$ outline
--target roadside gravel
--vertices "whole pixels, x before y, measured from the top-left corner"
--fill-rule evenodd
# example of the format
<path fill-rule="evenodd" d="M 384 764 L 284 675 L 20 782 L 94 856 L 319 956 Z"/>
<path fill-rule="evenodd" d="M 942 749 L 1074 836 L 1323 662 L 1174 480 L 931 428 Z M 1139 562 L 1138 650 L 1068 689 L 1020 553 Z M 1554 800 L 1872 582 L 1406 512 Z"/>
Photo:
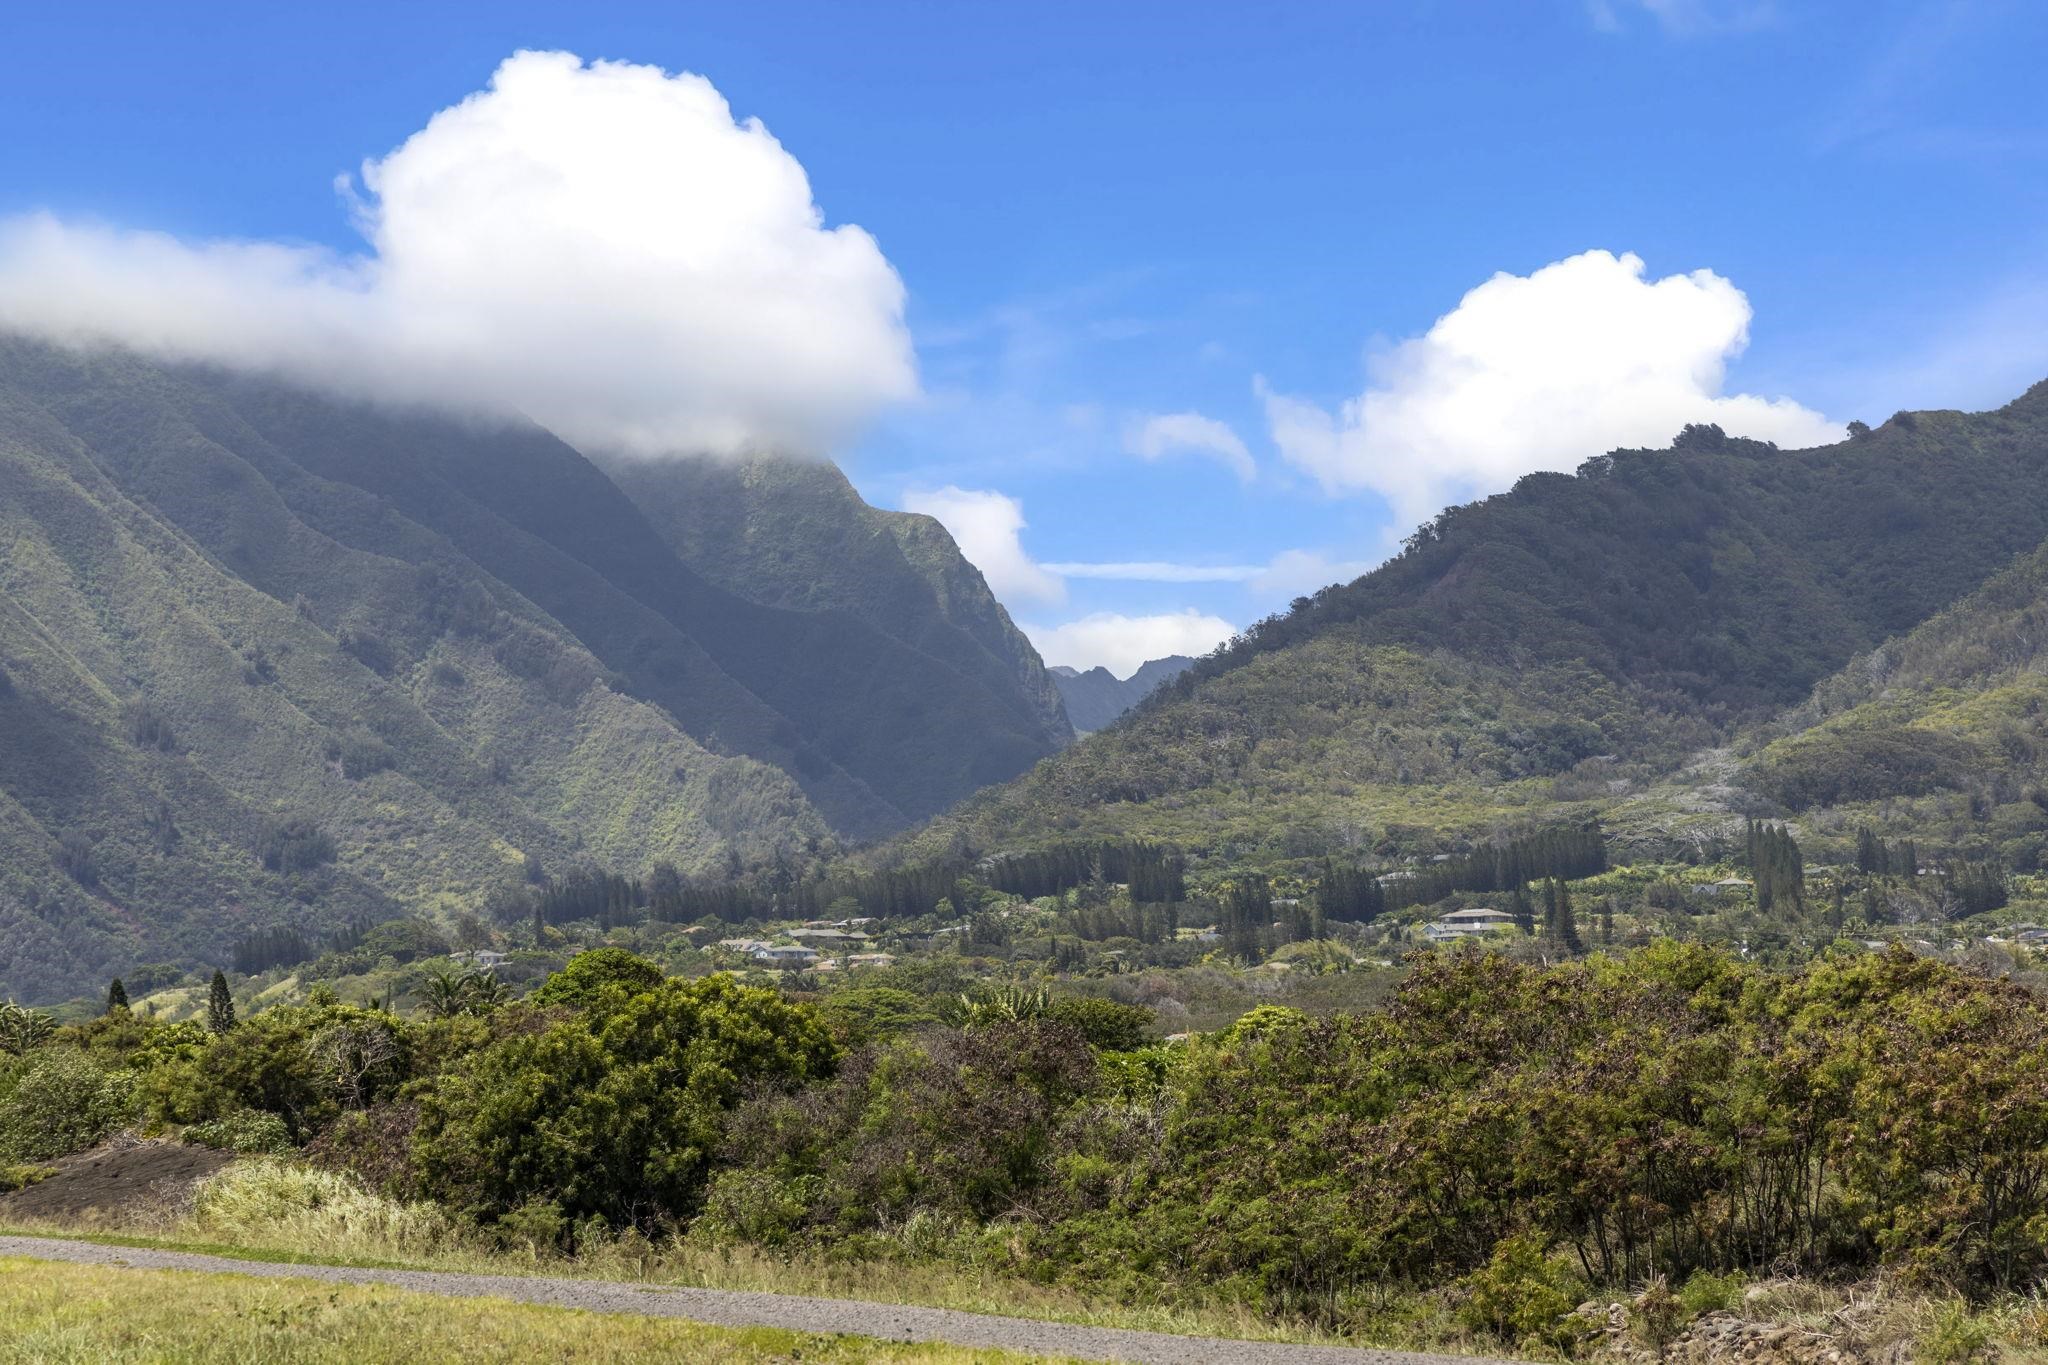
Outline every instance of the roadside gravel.
<path fill-rule="evenodd" d="M 597 1312 L 673 1317 L 727 1327 L 770 1327 L 815 1333 L 849 1334 L 900 1342 L 931 1342 L 1089 1360 L 1155 1365 L 1489 1365 L 1475 1358 L 1176 1336 L 873 1302 L 551 1277 L 504 1276 L 259 1262 L 192 1253 L 105 1245 L 87 1241 L 0 1235 L 0 1255 L 151 1270 L 184 1270 L 389 1286 L 445 1296 L 494 1298 Z"/>

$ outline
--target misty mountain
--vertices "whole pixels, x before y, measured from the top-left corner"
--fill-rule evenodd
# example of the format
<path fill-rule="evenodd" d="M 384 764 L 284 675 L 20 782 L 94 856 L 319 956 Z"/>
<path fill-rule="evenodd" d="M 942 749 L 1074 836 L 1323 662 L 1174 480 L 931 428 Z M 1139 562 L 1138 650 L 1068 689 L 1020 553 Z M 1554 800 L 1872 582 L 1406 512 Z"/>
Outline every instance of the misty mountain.
<path fill-rule="evenodd" d="M 896 525 L 845 490 L 806 504 L 809 535 L 877 549 L 861 561 L 805 544 L 770 585 L 716 546 L 693 553 L 705 574 L 674 549 L 678 518 L 655 521 L 605 473 L 549 434 L 337 401 L 258 379 L 0 340 L 0 990 L 54 995 L 138 962 L 214 963 L 241 934 L 283 923 L 317 934 L 349 921 L 477 907 L 505 880 L 581 862 L 638 872 L 661 860 L 703 875 L 889 833 L 1056 751 L 1069 733 L 1030 649 L 935 525 Z M 699 513 L 705 521 L 760 519 L 768 494 Z M 845 486 L 818 465 L 795 481 Z M 808 573 L 860 580 L 806 590 Z M 725 497 L 711 478 L 694 496 Z"/>
<path fill-rule="evenodd" d="M 998 848 L 1081 835 L 1147 835 L 1230 856 L 1300 857 L 1353 848 L 1402 855 L 1458 846 L 1500 828 L 1599 815 L 1623 844 L 1668 847 L 1726 830 L 1733 803 L 1775 810 L 1768 781 L 1748 792 L 1700 754 L 1791 714 L 1858 656 L 1904 661 L 1942 653 L 1914 630 L 2048 540 L 2048 384 L 1997 411 L 1902 413 L 1837 445 L 1796 452 L 1689 427 L 1670 449 L 1618 451 L 1585 461 L 1576 475 L 1530 474 L 1507 493 L 1448 510 L 1415 534 L 1399 557 L 1354 582 L 1325 589 L 1181 673 L 1136 715 L 967 805 L 903 847 Z M 1938 745 L 1947 764 L 1968 763 L 1967 751 Z M 2021 637 L 1965 627 L 1962 639 Z M 1914 644 L 1871 653 L 1898 635 Z M 1757 773 L 1781 759 L 1767 750 Z"/>
<path fill-rule="evenodd" d="M 1077 733 L 1084 734 L 1103 729 L 1194 663 L 1193 657 L 1176 655 L 1145 662 L 1128 679 L 1119 679 L 1102 665 L 1083 671 L 1060 665 L 1049 670 L 1065 704 L 1066 713 Z"/>

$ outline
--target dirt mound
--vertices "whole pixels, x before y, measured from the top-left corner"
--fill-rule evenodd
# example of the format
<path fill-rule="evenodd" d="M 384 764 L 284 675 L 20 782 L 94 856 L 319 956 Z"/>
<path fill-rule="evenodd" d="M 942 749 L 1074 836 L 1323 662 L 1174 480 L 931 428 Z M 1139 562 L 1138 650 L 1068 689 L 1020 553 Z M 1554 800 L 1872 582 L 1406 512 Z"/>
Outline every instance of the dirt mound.
<path fill-rule="evenodd" d="M 234 1154 L 167 1140 L 118 1139 L 102 1147 L 51 1163 L 55 1173 L 23 1189 L 0 1196 L 0 1223 L 65 1220 L 130 1221 L 179 1209 L 189 1202 L 195 1184 L 232 1162 Z"/>

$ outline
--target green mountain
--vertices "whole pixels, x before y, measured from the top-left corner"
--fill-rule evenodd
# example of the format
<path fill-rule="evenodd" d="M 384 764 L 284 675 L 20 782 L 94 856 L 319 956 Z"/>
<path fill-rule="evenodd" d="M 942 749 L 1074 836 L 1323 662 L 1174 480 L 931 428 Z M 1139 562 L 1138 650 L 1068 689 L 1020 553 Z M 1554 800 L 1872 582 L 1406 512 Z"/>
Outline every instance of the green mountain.
<path fill-rule="evenodd" d="M 2018 559 L 1972 594 L 1909 633 L 1859 657 L 1816 687 L 1806 702 L 1746 734 L 1740 784 L 1798 816 L 1809 827 L 1838 833 L 1867 826 L 1883 836 L 1918 838 L 1929 847 L 1993 853 L 2009 867 L 2028 871 L 2048 865 L 2048 545 Z"/>
<path fill-rule="evenodd" d="M 1194 663 L 1192 657 L 1176 655 L 1144 662 L 1129 678 L 1119 679 L 1102 665 L 1084 671 L 1062 666 L 1050 670 L 1077 733 L 1090 733 L 1104 728 Z"/>
<path fill-rule="evenodd" d="M 873 508 L 864 502 L 840 470 L 825 462 L 755 458 L 745 461 L 606 462 L 605 469 L 685 563 L 712 582 L 755 603 L 808 612 L 844 611 L 955 673 L 997 713 L 1006 713 L 1048 752 L 1072 738 L 1060 692 L 1036 653 L 940 524 L 932 517 Z M 913 803 L 922 813 L 958 799 L 972 789 L 954 786 Z"/>
<path fill-rule="evenodd" d="M 841 586 L 805 599 L 791 570 L 781 594 L 742 595 L 690 567 L 630 497 L 582 456 L 540 430 L 500 428 L 316 397 L 269 382 L 0 340 L 0 994 L 65 995 L 139 962 L 211 963 L 251 930 L 289 924 L 315 936 L 349 921 L 476 908 L 506 879 L 583 862 L 637 873 L 662 860 L 694 873 L 808 856 L 901 827 L 1056 750 L 1066 736 L 1062 715 L 1033 684 L 1029 651 L 1000 669 L 1008 621 L 934 527 L 905 528 L 901 561 L 928 586 L 920 604 L 897 585 Z M 868 510 L 847 492 L 814 525 L 853 539 Z"/>
<path fill-rule="evenodd" d="M 1667 450 L 1619 451 L 1587 461 L 1576 475 L 1531 474 L 1509 492 L 1442 513 L 1380 570 L 1313 595 L 1191 668 L 1122 720 L 901 844 L 898 852 L 1004 848 L 1078 835 L 1170 837 L 1197 852 L 1282 859 L 1353 847 L 1400 855 L 1451 849 L 1521 824 L 1601 814 L 1621 841 L 1657 845 L 1699 838 L 1697 816 L 1726 825 L 1746 797 L 1714 749 L 1793 708 L 1851 660 L 1927 621 L 2048 538 L 2048 384 L 1994 413 L 1903 413 L 1836 446 L 1792 452 L 1691 427 Z"/>

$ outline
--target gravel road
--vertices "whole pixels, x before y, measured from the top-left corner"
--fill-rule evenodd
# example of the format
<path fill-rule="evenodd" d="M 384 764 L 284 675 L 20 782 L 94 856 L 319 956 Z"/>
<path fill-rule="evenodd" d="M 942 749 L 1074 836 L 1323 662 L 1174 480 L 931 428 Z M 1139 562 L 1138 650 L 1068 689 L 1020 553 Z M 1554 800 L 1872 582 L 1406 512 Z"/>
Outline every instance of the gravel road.
<path fill-rule="evenodd" d="M 1226 1340 L 1082 1326 L 887 1303 L 549 1277 L 501 1276 L 243 1261 L 216 1256 L 38 1237 L 0 1236 L 0 1255 L 151 1270 L 186 1270 L 381 1285 L 455 1297 L 486 1297 L 599 1312 L 672 1317 L 731 1327 L 773 1327 L 813 1333 L 852 1334 L 885 1340 L 946 1343 L 973 1348 L 997 1348 L 1045 1356 L 1164 1365 L 1490 1365 L 1476 1358 Z"/>

